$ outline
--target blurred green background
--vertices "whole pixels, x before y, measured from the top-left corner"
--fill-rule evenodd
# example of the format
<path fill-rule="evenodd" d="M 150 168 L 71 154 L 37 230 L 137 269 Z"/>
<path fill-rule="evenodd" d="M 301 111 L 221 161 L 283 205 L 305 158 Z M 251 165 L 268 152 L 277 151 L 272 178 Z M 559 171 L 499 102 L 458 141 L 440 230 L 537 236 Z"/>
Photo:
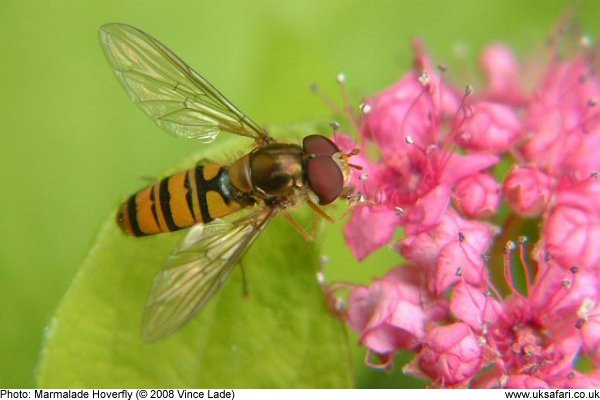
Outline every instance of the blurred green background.
<path fill-rule="evenodd" d="M 265 126 L 331 118 L 331 113 L 308 89 L 314 81 L 336 98 L 338 92 L 333 79 L 340 70 L 346 73 L 349 90 L 355 102 L 388 86 L 411 67 L 410 37 L 424 37 L 430 52 L 456 72 L 474 64 L 479 50 L 490 41 L 507 41 L 521 54 L 541 46 L 550 27 L 562 15 L 569 1 L 469 0 L 420 1 L 220 1 L 50 1 L 0 0 L 0 5 L 0 103 L 2 126 L 0 153 L 1 189 L 0 194 L 0 387 L 32 387 L 35 369 L 45 327 L 101 226 L 127 194 L 139 188 L 142 176 L 157 176 L 199 149 L 200 144 L 168 137 L 130 103 L 109 68 L 99 47 L 98 28 L 106 22 L 125 22 L 141 28 L 164 42 L 256 121 Z M 333 257 L 328 277 L 362 282 L 397 262 L 397 257 L 388 249 L 379 254 L 378 261 L 354 262 L 341 245 L 341 226 L 328 229 L 325 251 Z M 399 385 L 395 377 L 363 367 L 363 349 L 356 350 L 355 374 L 359 388 Z M 593 34 L 600 14 L 599 3 L 583 2 L 579 11 L 585 29 Z M 466 61 L 457 59 L 456 48 L 466 53 Z M 471 82 L 454 82 L 461 86 Z"/>

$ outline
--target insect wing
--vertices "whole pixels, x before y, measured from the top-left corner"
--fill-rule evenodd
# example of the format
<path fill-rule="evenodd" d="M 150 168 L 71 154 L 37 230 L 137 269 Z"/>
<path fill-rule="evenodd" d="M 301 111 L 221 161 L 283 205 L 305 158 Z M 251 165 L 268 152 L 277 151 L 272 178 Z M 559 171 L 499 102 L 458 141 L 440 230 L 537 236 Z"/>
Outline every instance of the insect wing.
<path fill-rule="evenodd" d="M 149 35 L 131 26 L 122 24 L 109 24 L 102 27 L 100 33 L 104 51 L 118 79 L 132 100 L 163 129 L 176 136 L 197 139 L 204 142 L 212 142 L 221 131 L 225 131 L 253 138 L 260 143 L 268 143 L 273 139 L 261 128 L 226 99 L 222 94 L 166 47 Z"/>
<path fill-rule="evenodd" d="M 145 340 L 152 341 L 168 336 L 199 313 L 228 277 L 244 253 L 264 229 L 275 214 L 275 210 L 267 209 L 255 211 L 231 222 L 218 219 L 206 224 L 198 224 L 191 229 L 173 252 L 165 261 L 160 272 L 155 279 L 151 294 L 145 309 L 143 325 L 143 335 Z"/>

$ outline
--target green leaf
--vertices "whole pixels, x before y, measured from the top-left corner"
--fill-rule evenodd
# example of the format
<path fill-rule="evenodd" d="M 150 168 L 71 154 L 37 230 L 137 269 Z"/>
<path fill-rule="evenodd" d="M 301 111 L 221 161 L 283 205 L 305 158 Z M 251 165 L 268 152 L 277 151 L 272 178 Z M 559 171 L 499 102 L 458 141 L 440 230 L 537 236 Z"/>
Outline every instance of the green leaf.
<path fill-rule="evenodd" d="M 345 328 L 342 323 L 332 317 L 325 304 L 323 293 L 315 278 L 319 260 L 318 248 L 312 243 L 307 243 L 285 220 L 275 219 L 242 260 L 250 294 L 243 294 L 242 273 L 238 269 L 197 318 L 174 335 L 160 342 L 149 344 L 142 341 L 140 331 L 142 311 L 155 273 L 182 234 L 178 233 L 144 238 L 126 237 L 118 230 L 112 215 L 101 231 L 93 247 L 48 327 L 37 376 L 38 386 L 43 387 L 229 387 L 241 388 L 335 387 L 342 388 L 352 386 L 351 359 Z M 231 148 L 228 141 L 210 146 L 205 156 L 216 155 L 226 147 Z M 296 129 L 289 129 L 288 134 L 296 137 Z"/>

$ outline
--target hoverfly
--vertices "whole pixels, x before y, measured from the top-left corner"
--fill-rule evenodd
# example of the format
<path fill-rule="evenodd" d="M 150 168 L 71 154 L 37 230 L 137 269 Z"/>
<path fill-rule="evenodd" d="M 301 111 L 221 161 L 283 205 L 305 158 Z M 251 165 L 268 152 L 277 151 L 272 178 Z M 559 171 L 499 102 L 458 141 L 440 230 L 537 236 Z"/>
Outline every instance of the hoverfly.
<path fill-rule="evenodd" d="M 162 266 L 155 279 L 145 310 L 143 322 L 143 338 L 150 341 L 166 337 L 197 315 L 222 285 L 246 251 L 274 217 L 280 213 L 289 218 L 286 210 L 305 201 L 322 216 L 328 217 L 316 204 L 326 205 L 338 198 L 347 182 L 351 167 L 347 159 L 358 151 L 343 153 L 329 138 L 316 134 L 305 137 L 301 145 L 278 142 L 231 103 L 214 87 L 156 39 L 132 26 L 121 24 L 109 24 L 101 27 L 101 44 L 114 72 L 131 99 L 159 126 L 175 136 L 195 139 L 205 143 L 212 142 L 222 131 L 254 139 L 254 149 L 229 165 L 207 164 L 199 165 L 166 178 L 134 194 L 122 204 L 117 214 L 117 223 L 124 233 L 135 236 L 143 236 L 191 228 Z"/>

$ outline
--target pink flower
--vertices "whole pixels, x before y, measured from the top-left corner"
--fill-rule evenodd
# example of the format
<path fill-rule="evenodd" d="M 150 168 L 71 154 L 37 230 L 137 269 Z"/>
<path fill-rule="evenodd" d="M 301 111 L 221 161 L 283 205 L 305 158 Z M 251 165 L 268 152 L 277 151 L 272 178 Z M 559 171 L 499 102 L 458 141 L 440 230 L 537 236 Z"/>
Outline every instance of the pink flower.
<path fill-rule="evenodd" d="M 358 157 L 358 163 L 364 167 L 360 183 L 354 179 L 351 183 L 361 195 L 370 209 L 358 207 L 345 231 L 346 238 L 357 258 L 363 259 L 374 250 L 388 243 L 399 226 L 406 226 L 409 233 L 438 225 L 450 204 L 453 187 L 459 180 L 489 168 L 500 160 L 496 155 L 479 153 L 462 155 L 452 151 L 451 144 L 467 118 L 452 114 L 460 109 L 458 92 L 442 83 L 441 77 L 430 68 L 428 58 L 420 51 L 417 55 L 417 64 L 420 70 L 409 74 L 391 88 L 365 102 L 361 131 L 363 142 L 372 141 L 377 144 L 382 156 L 382 160 L 370 161 Z M 489 195 L 486 203 L 479 212 L 485 213 L 493 201 Z M 356 232 L 365 226 L 362 235 Z M 380 227 L 376 221 L 384 222 Z"/>
<path fill-rule="evenodd" d="M 383 279 L 374 281 L 370 287 L 357 286 L 352 292 L 349 298 L 349 307 L 348 320 L 351 327 L 361 333 L 360 342 L 389 362 L 395 353 L 402 349 L 414 350 L 425 336 L 425 324 L 427 320 L 443 318 L 447 312 L 447 302 L 443 299 L 433 299 L 423 288 L 422 278 L 416 269 L 408 266 L 392 269 Z"/>
<path fill-rule="evenodd" d="M 458 139 L 459 143 L 464 147 L 468 149 L 498 153 L 503 153 L 509 150 L 521 136 L 523 128 L 516 112 L 513 108 L 497 103 L 484 101 L 475 103 L 471 108 L 472 115 L 466 121 L 461 134 Z"/>
<path fill-rule="evenodd" d="M 482 348 L 477 338 L 466 323 L 456 323 L 451 325 L 435 327 L 429 332 L 422 348 L 414 362 L 405 368 L 405 372 L 415 375 L 424 376 L 434 382 L 438 382 L 443 386 L 457 387 L 464 386 L 472 377 L 478 373 L 482 360 Z"/>
<path fill-rule="evenodd" d="M 454 190 L 454 200 L 458 209 L 467 216 L 473 218 L 489 217 L 496 212 L 500 203 L 500 189 L 497 181 L 492 175 L 485 173 L 479 173 L 470 175 L 458 181 Z"/>
<path fill-rule="evenodd" d="M 587 153 L 586 142 L 595 141 L 599 127 L 598 110 L 595 103 L 600 97 L 600 82 L 593 77 L 592 67 L 585 58 L 581 58 L 560 63 L 550 64 L 533 99 L 526 110 L 526 130 L 530 132 L 528 140 L 521 148 L 522 153 L 529 162 L 534 163 L 554 175 L 570 175 L 578 178 L 590 176 L 590 169 L 579 170 L 569 170 L 566 166 L 577 166 L 578 153 Z M 587 168 L 598 165 L 598 161 L 591 162 L 589 154 L 585 154 L 583 166 Z"/>
<path fill-rule="evenodd" d="M 583 348 L 595 365 L 600 365 L 600 303 L 589 298 L 582 302 L 581 306 L 577 311 L 578 318 L 577 327 L 581 326 L 581 332 L 583 344 Z"/>
<path fill-rule="evenodd" d="M 598 252 L 598 245 L 600 238 L 600 199 L 598 195 L 600 190 L 600 182 L 594 179 L 571 188 L 561 190 L 557 193 L 556 204 L 550 212 L 545 222 L 544 231 L 544 241 L 545 251 L 549 254 L 566 268 L 574 266 L 585 268 L 600 268 L 600 252 Z"/>
<path fill-rule="evenodd" d="M 543 380 L 533 376 L 526 374 L 516 374 L 508 377 L 506 388 L 511 389 L 519 389 L 517 388 L 526 389 L 547 389 L 551 387 L 547 382 Z"/>
<path fill-rule="evenodd" d="M 348 245 L 359 260 L 390 242 L 406 262 L 366 286 L 355 286 L 350 295 L 346 317 L 367 350 L 369 365 L 372 355 L 382 361 L 378 366 L 391 367 L 394 355 L 401 351 L 413 352 L 414 359 L 402 369 L 405 373 L 429 380 L 435 387 L 536 388 L 567 387 L 597 387 L 600 383 L 600 179 L 600 150 L 600 113 L 596 104 L 600 96 L 600 84 L 585 53 L 569 60 L 552 59 L 540 77 L 529 77 L 532 88 L 523 88 L 523 70 L 507 46 L 497 45 L 487 47 L 481 60 L 490 85 L 474 98 L 469 88 L 464 95 L 443 80 L 443 72 L 433 70 L 420 42 L 416 44 L 416 68 L 392 87 L 366 101 L 360 123 L 361 144 L 378 149 L 379 155 L 356 157 L 364 172 L 353 179 L 355 207 L 344 231 Z M 592 366 L 589 371 L 578 370 L 578 358 L 585 357 Z M 398 229 L 404 237 L 393 244 Z M 510 170 L 501 186 L 497 177 L 505 175 Z M 527 240 L 536 242 L 529 252 Z"/>
<path fill-rule="evenodd" d="M 458 242 L 471 249 L 469 253 L 473 252 L 481 258 L 487 251 L 494 235 L 496 233 L 494 227 L 483 222 L 467 220 L 460 217 L 454 210 L 448 210 L 442 217 L 437 225 L 408 236 L 400 242 L 400 251 L 404 257 L 419 266 L 426 269 L 432 269 L 437 266 L 440 253 L 447 245 Z M 455 269 L 452 273 L 456 273 Z"/>
<path fill-rule="evenodd" d="M 412 164 L 415 157 L 419 158 L 419 153 L 429 145 L 438 141 L 441 137 L 440 124 L 443 119 L 453 114 L 458 109 L 460 96 L 460 92 L 444 84 L 439 74 L 431 66 L 430 60 L 423 52 L 422 43 L 416 41 L 415 45 L 416 51 L 415 70 L 407 75 L 397 83 L 380 94 L 365 101 L 363 110 L 368 110 L 363 118 L 361 128 L 361 134 L 377 143 L 387 163 L 399 166 L 399 169 L 407 169 L 408 165 L 401 164 Z M 408 144 L 407 137 L 412 142 Z"/>
<path fill-rule="evenodd" d="M 393 237 L 394 233 L 400 224 L 400 218 L 395 211 L 387 208 L 375 208 L 364 205 L 358 205 L 354 211 L 344 230 L 345 236 L 348 244 L 353 251 L 357 259 L 362 260 L 373 251 L 390 242 Z"/>
<path fill-rule="evenodd" d="M 513 168 L 504 182 L 503 187 L 503 192 L 507 202 L 515 211 L 521 215 L 530 217 L 539 216 L 546 207 L 548 206 L 552 191 L 552 181 L 550 177 L 539 169 L 535 167 L 521 167 L 517 165 Z"/>
<path fill-rule="evenodd" d="M 464 283 L 458 284 L 450 301 L 450 309 L 454 316 L 469 325 L 473 332 L 486 344 L 487 362 L 496 366 L 487 372 L 480 372 L 477 378 L 481 387 L 516 387 L 531 388 L 556 387 L 558 383 L 577 372 L 573 366 L 575 359 L 582 345 L 582 336 L 579 331 L 577 310 L 591 297 L 596 297 L 600 287 L 597 284 L 598 278 L 578 276 L 579 272 L 566 271 L 552 262 L 542 261 L 539 266 L 540 272 L 537 281 L 526 288 L 530 296 L 525 296 L 518 292 L 510 275 L 512 264 L 505 264 L 505 275 L 513 292 L 512 296 L 503 301 L 494 298 L 493 293 Z M 584 288 L 583 284 L 592 288 Z"/>
<path fill-rule="evenodd" d="M 485 96 L 490 99 L 511 105 L 519 105 L 525 102 L 526 95 L 523 89 L 520 77 L 522 73 L 513 52 L 508 46 L 500 44 L 495 44 L 487 47 L 482 54 L 481 60 L 481 64 L 488 79 L 488 87 Z"/>
<path fill-rule="evenodd" d="M 450 301 L 450 310 L 455 317 L 467 324 L 474 330 L 479 331 L 487 324 L 494 324 L 498 319 L 502 312 L 502 304 L 489 293 L 483 290 L 481 284 L 479 287 L 468 284 L 464 282 L 460 282 L 454 289 L 454 293 Z"/>

